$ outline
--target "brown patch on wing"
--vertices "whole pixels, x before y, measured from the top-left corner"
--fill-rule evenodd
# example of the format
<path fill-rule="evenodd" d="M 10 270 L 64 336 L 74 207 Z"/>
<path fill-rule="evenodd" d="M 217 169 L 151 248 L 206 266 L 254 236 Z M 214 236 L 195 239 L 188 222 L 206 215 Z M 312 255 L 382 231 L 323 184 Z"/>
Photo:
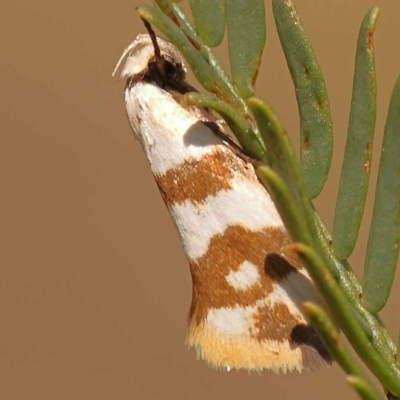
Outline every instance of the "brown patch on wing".
<path fill-rule="evenodd" d="M 244 163 L 238 161 L 237 157 L 232 152 L 225 149 L 215 151 L 210 154 L 202 156 L 199 160 L 190 159 L 182 163 L 176 167 L 167 171 L 164 175 L 155 177 L 163 198 L 166 202 L 168 207 L 175 203 L 180 204 L 188 200 L 194 203 L 204 203 L 208 196 L 215 196 L 221 191 L 225 191 L 231 189 L 230 182 L 235 173 L 243 174 L 247 174 Z"/>
<path fill-rule="evenodd" d="M 276 282 L 279 282 L 287 278 L 290 273 L 296 273 L 297 269 L 282 256 L 276 253 L 271 253 L 266 256 L 265 261 L 265 266 L 264 271 L 270 278 Z"/>
<path fill-rule="evenodd" d="M 317 366 L 331 361 L 330 357 L 314 331 L 306 322 L 301 313 L 301 304 L 307 299 L 318 301 L 310 280 L 299 271 L 302 267 L 296 258 L 290 259 L 279 252 L 291 242 L 287 233 L 276 227 L 269 227 L 257 232 L 251 231 L 239 225 L 228 227 L 223 234 L 215 235 L 211 240 L 206 254 L 198 259 L 190 262 L 193 284 L 193 298 L 190 310 L 191 328 L 189 343 L 216 349 L 212 343 L 202 339 L 202 331 L 207 328 L 207 315 L 211 309 L 246 307 L 251 306 L 256 307 L 253 324 L 249 327 L 248 340 L 252 340 L 263 348 L 270 343 L 276 343 L 280 346 L 288 346 L 286 351 L 293 352 L 299 360 L 294 368 L 304 368 L 313 369 Z M 229 284 L 226 278 L 230 273 L 238 271 L 244 261 L 251 262 L 257 269 L 261 279 L 246 290 L 237 290 Z M 248 368 L 257 368 L 258 361 L 253 364 L 246 364 L 245 358 L 241 361 L 240 355 L 233 356 L 234 348 L 227 344 L 234 339 L 227 337 L 219 337 L 215 332 L 215 345 L 219 348 L 218 353 L 222 358 L 227 357 L 227 363 L 231 365 L 244 365 Z M 217 365 L 222 361 L 213 358 L 212 354 L 213 350 L 209 353 L 203 349 L 207 360 Z M 268 298 L 279 285 L 281 291 L 273 294 L 274 300 Z M 298 312 L 292 310 L 290 302 L 297 306 Z M 267 362 L 260 355 L 260 365 Z M 286 352 L 282 360 L 290 355 Z M 281 365 L 284 370 L 288 365 Z"/>
<path fill-rule="evenodd" d="M 211 240 L 206 254 L 198 259 L 190 262 L 193 284 L 193 300 L 189 317 L 194 317 L 198 322 L 207 316 L 209 309 L 216 308 L 254 305 L 256 301 L 265 297 L 273 290 L 275 279 L 265 272 L 264 266 L 267 256 L 272 252 L 276 253 L 291 242 L 287 233 L 276 227 L 272 227 L 256 232 L 248 230 L 244 227 L 236 225 L 228 227 L 223 234 L 215 235 Z M 247 290 L 238 291 L 227 282 L 226 277 L 229 273 L 238 271 L 240 266 L 245 260 L 257 267 L 260 278 L 259 284 L 254 285 Z M 296 268 L 301 268 L 299 263 Z"/>
<path fill-rule="evenodd" d="M 190 317 L 194 317 L 199 322 L 206 317 L 210 308 L 233 307 L 237 305 L 247 306 L 255 303 L 255 301 L 273 290 L 272 283 L 262 272 L 265 256 L 268 249 L 274 246 L 273 229 L 257 232 L 252 232 L 241 226 L 229 226 L 224 233 L 215 235 L 211 240 L 206 254 L 190 263 L 193 285 L 193 300 L 190 312 Z M 227 282 L 226 278 L 231 271 L 236 272 L 244 261 L 250 262 L 256 266 L 261 277 L 261 285 L 257 285 L 248 290 L 238 291 Z"/>
<path fill-rule="evenodd" d="M 279 342 L 290 338 L 293 329 L 298 323 L 298 319 L 292 314 L 284 303 L 277 303 L 272 308 L 266 307 L 259 308 L 259 318 L 255 325 L 258 328 L 257 339 L 261 341 L 266 339 L 269 340 L 274 340 Z"/>

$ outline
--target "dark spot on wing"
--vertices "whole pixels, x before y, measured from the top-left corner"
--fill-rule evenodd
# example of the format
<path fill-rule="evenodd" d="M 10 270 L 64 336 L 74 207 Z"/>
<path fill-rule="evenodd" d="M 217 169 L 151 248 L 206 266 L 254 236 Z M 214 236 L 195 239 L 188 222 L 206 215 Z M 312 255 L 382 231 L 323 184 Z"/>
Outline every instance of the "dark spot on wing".
<path fill-rule="evenodd" d="M 268 253 L 265 259 L 265 264 L 264 268 L 265 272 L 270 278 L 276 282 L 279 282 L 285 279 L 291 273 L 296 273 L 297 269 L 293 266 L 286 260 L 282 256 L 277 253 Z"/>
<path fill-rule="evenodd" d="M 302 346 L 301 347 L 305 364 L 307 363 L 307 358 L 311 357 L 308 353 L 312 350 L 316 351 L 319 355 L 321 357 L 328 363 L 332 363 L 332 357 L 326 349 L 315 331 L 310 325 L 300 324 L 295 326 L 292 330 L 290 337 L 292 342 L 296 345 Z M 307 347 L 311 347 L 311 349 L 307 349 Z"/>

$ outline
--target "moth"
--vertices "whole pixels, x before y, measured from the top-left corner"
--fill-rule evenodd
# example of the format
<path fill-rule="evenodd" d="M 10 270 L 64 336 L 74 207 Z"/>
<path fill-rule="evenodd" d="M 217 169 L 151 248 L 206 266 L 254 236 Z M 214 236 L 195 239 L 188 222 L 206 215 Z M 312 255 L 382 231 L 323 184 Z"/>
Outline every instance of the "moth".
<path fill-rule="evenodd" d="M 195 350 L 197 356 L 216 369 L 272 370 L 276 372 L 311 370 L 331 362 L 330 356 L 307 321 L 301 305 L 305 301 L 322 303 L 305 269 L 295 256 L 287 256 L 283 251 L 291 240 L 269 194 L 259 181 L 253 168 L 221 134 L 221 128 L 207 110 L 193 107 L 183 107 L 180 103 L 181 95 L 193 89 L 185 80 L 186 69 L 182 56 L 173 45 L 150 31 L 150 35 L 139 35 L 124 52 L 116 68 L 127 57 L 120 77 L 127 79 L 124 93 L 127 116 L 135 136 L 140 143 L 146 156 L 162 197 L 176 227 L 189 263 L 193 283 L 191 307 L 189 313 L 187 345 Z"/>

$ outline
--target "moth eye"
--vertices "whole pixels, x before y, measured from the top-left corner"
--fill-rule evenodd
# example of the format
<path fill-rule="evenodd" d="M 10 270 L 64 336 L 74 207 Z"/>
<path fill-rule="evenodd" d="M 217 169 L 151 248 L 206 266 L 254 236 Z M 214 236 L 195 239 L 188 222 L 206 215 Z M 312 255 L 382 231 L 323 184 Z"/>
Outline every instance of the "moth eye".
<path fill-rule="evenodd" d="M 163 55 L 163 56 L 166 62 L 166 75 L 173 79 L 174 80 L 179 82 L 184 80 L 186 75 L 185 71 L 183 68 L 182 64 L 178 63 L 176 63 L 174 59 L 168 55 Z"/>
<path fill-rule="evenodd" d="M 173 76 L 175 80 L 179 81 L 183 81 L 185 78 L 186 74 L 184 70 L 180 64 L 177 64 L 174 70 Z"/>

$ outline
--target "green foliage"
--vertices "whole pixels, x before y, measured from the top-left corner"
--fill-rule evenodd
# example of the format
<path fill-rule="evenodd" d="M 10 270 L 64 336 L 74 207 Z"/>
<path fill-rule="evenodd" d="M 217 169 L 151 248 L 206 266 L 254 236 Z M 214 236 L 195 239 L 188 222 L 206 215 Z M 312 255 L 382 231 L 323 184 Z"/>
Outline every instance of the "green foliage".
<path fill-rule="evenodd" d="M 298 105 L 300 121 L 300 139 L 301 169 L 306 192 L 311 199 L 316 198 L 323 188 L 330 168 L 333 150 L 333 134 L 329 101 L 323 76 L 316 57 L 294 6 L 292 1 L 272 0 L 275 21 L 280 40 L 294 85 Z"/>
<path fill-rule="evenodd" d="M 338 331 L 330 319 L 322 308 L 315 304 L 308 302 L 304 304 L 304 309 L 310 320 L 313 326 L 322 339 L 324 344 L 344 371 L 348 374 L 347 381 L 358 393 L 362 399 L 366 400 L 379 399 L 383 399 L 383 397 L 367 379 L 363 372 L 344 345 L 341 339 Z"/>
<path fill-rule="evenodd" d="M 260 99 L 254 98 L 247 101 L 260 129 L 264 142 L 268 143 L 267 152 L 267 156 L 269 163 L 274 171 L 285 181 L 288 187 L 292 200 L 303 219 L 305 218 L 305 212 L 299 211 L 302 210 L 304 199 L 301 198 L 303 190 L 300 186 L 302 183 L 298 166 L 291 144 L 285 130 L 277 116 L 269 105 Z M 287 163 L 280 162 L 283 158 L 287 160 Z"/>
<path fill-rule="evenodd" d="M 383 399 L 382 395 L 378 392 L 376 390 L 370 383 L 370 382 L 363 378 L 357 376 L 351 375 L 347 375 L 346 380 L 349 384 L 359 395 L 363 400 L 372 400 Z"/>
<path fill-rule="evenodd" d="M 225 0 L 190 0 L 190 4 L 195 23 L 196 29 L 200 37 L 204 44 L 210 47 L 216 47 L 222 42 L 225 31 Z"/>
<path fill-rule="evenodd" d="M 282 201 L 276 201 L 277 206 L 282 205 L 280 213 L 286 225 L 294 240 L 298 240 L 310 245 L 313 243 L 314 225 L 312 211 L 302 183 L 300 173 L 293 149 L 291 145 L 288 137 L 281 123 L 276 115 L 268 104 L 259 99 L 254 98 L 247 101 L 254 115 L 264 141 L 267 145 L 267 158 L 272 168 L 285 185 L 285 189 L 279 189 L 280 185 L 275 186 L 274 182 L 279 183 L 275 180 L 269 181 L 267 171 L 261 168 L 257 170 L 261 178 L 268 182 L 271 193 L 275 193 L 274 188 L 278 190 L 277 197 L 281 191 Z M 284 210 L 291 210 L 292 205 L 296 215 L 286 216 Z M 295 229 L 291 230 L 289 226 L 294 228 L 293 222 L 298 221 Z M 282 163 L 283 158 L 286 162 Z M 286 190 L 288 194 L 284 194 Z"/>
<path fill-rule="evenodd" d="M 380 355 L 378 350 L 369 345 L 371 342 L 355 314 L 344 294 L 334 278 L 326 267 L 323 261 L 315 251 L 309 247 L 303 244 L 294 244 L 291 249 L 302 259 L 308 270 L 314 282 L 324 296 L 325 301 L 328 303 L 330 311 L 335 321 L 346 335 L 353 348 L 383 385 L 394 393 L 400 393 L 400 371 L 396 368 L 391 368 Z M 323 340 L 327 341 L 330 339 L 322 336 Z"/>
<path fill-rule="evenodd" d="M 364 210 L 370 176 L 372 149 L 375 128 L 376 114 L 376 85 L 373 35 L 379 11 L 375 6 L 365 17 L 361 25 L 358 39 L 353 86 L 352 104 L 345 152 L 340 183 L 333 229 L 333 245 L 336 255 L 340 260 L 347 259 L 351 254 L 355 246 Z"/>
<path fill-rule="evenodd" d="M 246 99 L 255 94 L 254 86 L 257 76 L 266 39 L 266 29 L 264 0 L 253 0 L 249 1 L 237 0 L 226 0 L 226 12 L 228 36 L 228 45 L 232 76 L 233 82 L 242 96 Z"/>
<path fill-rule="evenodd" d="M 394 278 L 399 252 L 400 228 L 400 76 L 396 83 L 392 94 L 385 128 L 374 207 L 367 249 L 365 264 L 365 272 L 363 285 L 365 301 L 369 310 L 375 313 L 381 310 L 387 301 Z"/>
<path fill-rule="evenodd" d="M 305 243 L 312 243 L 311 235 L 305 220 L 302 218 L 296 205 L 292 200 L 290 190 L 283 179 L 275 172 L 270 168 L 264 165 L 262 166 L 256 167 L 256 172 L 266 188 L 267 188 L 277 206 L 278 211 L 289 233 L 293 239 Z"/>
<path fill-rule="evenodd" d="M 367 368 L 376 376 L 386 393 L 393 397 L 400 397 L 400 363 L 396 356 L 399 350 L 389 336 L 377 313 L 385 304 L 392 286 L 399 249 L 400 203 L 400 139 L 395 134 L 400 135 L 400 77 L 395 85 L 388 113 L 371 229 L 368 245 L 363 290 L 345 259 L 351 254 L 357 239 L 367 193 L 376 110 L 376 90 L 372 36 L 379 11 L 375 7 L 368 13 L 361 24 L 357 48 L 352 101 L 345 156 L 335 217 L 334 243 L 310 201 L 320 193 L 327 178 L 332 158 L 333 136 L 328 97 L 321 69 L 291 0 L 272 0 L 276 26 L 295 88 L 300 118 L 301 165 L 297 163 L 293 149 L 282 124 L 270 105 L 252 96 L 265 40 L 265 19 L 263 1 L 255 0 L 246 2 L 237 0 L 191 0 L 196 28 L 192 26 L 177 4 L 169 0 L 154 0 L 159 8 L 141 7 L 137 10 L 141 17 L 159 29 L 183 54 L 196 77 L 209 94 L 187 93 L 182 100 L 187 104 L 212 108 L 224 118 L 242 146 L 243 152 L 257 160 L 255 169 L 261 181 L 270 192 L 287 229 L 295 243 L 287 250 L 296 253 L 302 260 L 329 309 L 329 316 L 315 304 L 306 303 L 304 308 L 317 332 L 346 374 L 348 382 L 363 399 L 382 399 L 381 395 L 372 385 L 341 342 L 336 326 L 342 331 Z M 230 78 L 215 56 L 211 48 L 222 41 L 226 17 L 232 74 Z"/>

